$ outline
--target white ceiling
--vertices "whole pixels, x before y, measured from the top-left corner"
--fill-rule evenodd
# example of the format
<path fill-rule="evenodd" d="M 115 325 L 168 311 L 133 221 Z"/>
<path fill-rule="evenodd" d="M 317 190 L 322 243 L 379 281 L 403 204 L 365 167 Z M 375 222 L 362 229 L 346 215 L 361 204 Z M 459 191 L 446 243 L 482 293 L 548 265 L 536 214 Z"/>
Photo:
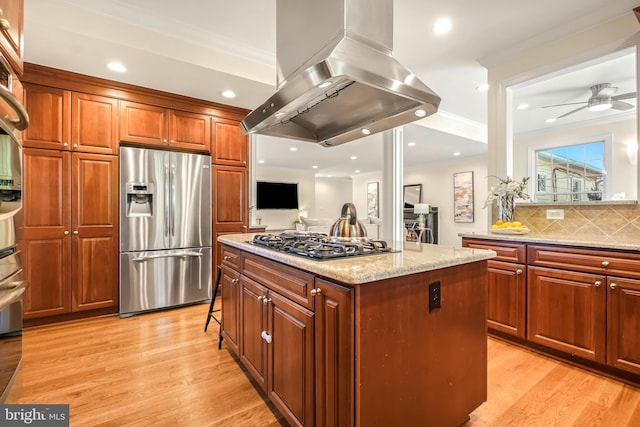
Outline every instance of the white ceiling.
<path fill-rule="evenodd" d="M 275 0 L 244 0 L 222 1 L 184 0 L 177 2 L 165 0 L 25 0 L 25 61 L 251 109 L 267 99 L 275 89 Z M 630 11 L 640 4 L 640 0 L 539 0 L 532 2 L 505 0 L 450 0 L 443 2 L 420 0 L 394 0 L 394 56 L 442 97 L 439 114 L 483 130 L 487 120 L 486 94 L 477 92 L 474 87 L 486 81 L 487 73 L 477 60 L 496 58 L 585 28 Z M 406 127 L 404 139 L 419 142 L 414 151 L 405 148 L 407 166 L 451 159 L 453 151 L 461 151 L 463 156 L 485 153 L 487 145 L 414 125 Z M 325 162 L 332 166 L 320 170 L 324 174 L 352 175 L 356 167 L 365 173 L 368 166 L 343 161 L 338 147 L 323 149 L 329 153 L 319 154 L 313 144 L 286 141 L 286 152 L 272 159 L 302 166 L 305 147 L 310 152 L 304 162 Z M 452 32 L 444 36 L 435 36 L 431 30 L 433 22 L 441 16 L 449 16 L 453 22 Z M 360 160 L 372 157 L 372 143 L 364 141 L 345 144 L 344 153 L 363 147 L 357 154 Z M 119 60 L 127 66 L 127 74 L 117 74 L 104 67 L 110 60 Z M 239 96 L 228 101 L 220 95 L 224 89 L 233 89 Z M 288 151 L 290 142 L 301 147 L 294 158 Z M 281 148 L 273 140 L 270 152 L 279 153 Z M 345 164 L 343 170 L 339 171 L 338 164 Z"/>

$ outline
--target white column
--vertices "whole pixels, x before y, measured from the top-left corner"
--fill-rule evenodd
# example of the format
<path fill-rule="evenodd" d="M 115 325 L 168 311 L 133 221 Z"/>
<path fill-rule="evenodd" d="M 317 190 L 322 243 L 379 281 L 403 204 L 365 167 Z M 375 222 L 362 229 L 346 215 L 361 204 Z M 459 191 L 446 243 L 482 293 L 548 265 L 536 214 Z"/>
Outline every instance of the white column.
<path fill-rule="evenodd" d="M 382 231 L 380 237 L 381 240 L 392 241 L 404 241 L 405 236 L 403 218 L 403 128 L 399 127 L 383 133 L 383 163 L 382 190 L 383 202 L 381 202 L 382 214 Z"/>

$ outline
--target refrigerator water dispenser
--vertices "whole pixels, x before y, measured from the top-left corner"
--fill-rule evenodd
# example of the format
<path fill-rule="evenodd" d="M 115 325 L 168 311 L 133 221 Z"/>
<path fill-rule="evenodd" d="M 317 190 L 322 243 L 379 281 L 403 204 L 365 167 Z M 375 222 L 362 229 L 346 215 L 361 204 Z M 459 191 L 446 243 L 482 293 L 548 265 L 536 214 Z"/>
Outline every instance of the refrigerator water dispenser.
<path fill-rule="evenodd" d="M 153 216 L 154 183 L 127 183 L 126 190 L 126 213 L 127 217 L 138 217 Z"/>

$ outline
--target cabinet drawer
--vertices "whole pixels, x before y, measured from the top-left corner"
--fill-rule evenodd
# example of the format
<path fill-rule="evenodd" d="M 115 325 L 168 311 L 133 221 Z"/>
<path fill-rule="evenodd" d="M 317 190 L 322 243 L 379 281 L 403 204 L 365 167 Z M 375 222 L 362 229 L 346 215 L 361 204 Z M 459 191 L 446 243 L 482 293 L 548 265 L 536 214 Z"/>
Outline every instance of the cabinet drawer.
<path fill-rule="evenodd" d="M 529 245 L 527 257 L 530 265 L 534 265 L 601 274 L 612 275 L 634 278 L 640 278 L 640 254 L 632 253 L 626 253 L 602 250 L 574 248 L 575 247 L 562 247 L 538 245 Z"/>
<path fill-rule="evenodd" d="M 314 277 L 313 275 L 261 257 L 246 253 L 242 258 L 242 270 L 243 274 L 255 280 L 265 286 L 280 293 L 290 299 L 308 308 L 313 309 L 313 300 L 310 295 L 310 291 L 313 287 L 314 283 Z"/>
<path fill-rule="evenodd" d="M 240 264 L 240 250 L 224 245 L 222 247 L 221 260 L 221 264 L 229 267 L 237 271 L 239 270 Z"/>
<path fill-rule="evenodd" d="M 492 260 L 522 263 L 526 263 L 526 245 L 523 243 L 516 243 L 498 242 L 490 240 L 471 239 L 463 238 L 462 242 L 462 246 L 465 247 L 480 249 L 486 249 L 495 251 L 498 255 Z"/>

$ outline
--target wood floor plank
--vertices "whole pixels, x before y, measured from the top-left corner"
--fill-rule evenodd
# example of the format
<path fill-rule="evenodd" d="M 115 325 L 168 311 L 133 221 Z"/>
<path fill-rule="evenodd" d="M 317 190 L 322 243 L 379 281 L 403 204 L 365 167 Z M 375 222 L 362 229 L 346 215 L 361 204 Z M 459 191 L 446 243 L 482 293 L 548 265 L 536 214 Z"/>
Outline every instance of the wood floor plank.
<path fill-rule="evenodd" d="M 28 328 L 24 331 L 23 390 L 20 403 L 70 403 L 71 426 L 226 426 L 276 426 L 285 424 L 280 415 L 275 414 L 225 347 L 217 351 L 218 324 L 211 324 L 207 333 L 203 332 L 208 305 L 204 304 L 121 319 L 113 316 Z M 490 337 L 488 341 L 488 400 L 471 414 L 465 427 L 501 427 L 505 426 L 562 427 L 603 426 L 620 427 L 640 426 L 640 389 L 598 375 L 519 347 L 511 343 Z"/>

